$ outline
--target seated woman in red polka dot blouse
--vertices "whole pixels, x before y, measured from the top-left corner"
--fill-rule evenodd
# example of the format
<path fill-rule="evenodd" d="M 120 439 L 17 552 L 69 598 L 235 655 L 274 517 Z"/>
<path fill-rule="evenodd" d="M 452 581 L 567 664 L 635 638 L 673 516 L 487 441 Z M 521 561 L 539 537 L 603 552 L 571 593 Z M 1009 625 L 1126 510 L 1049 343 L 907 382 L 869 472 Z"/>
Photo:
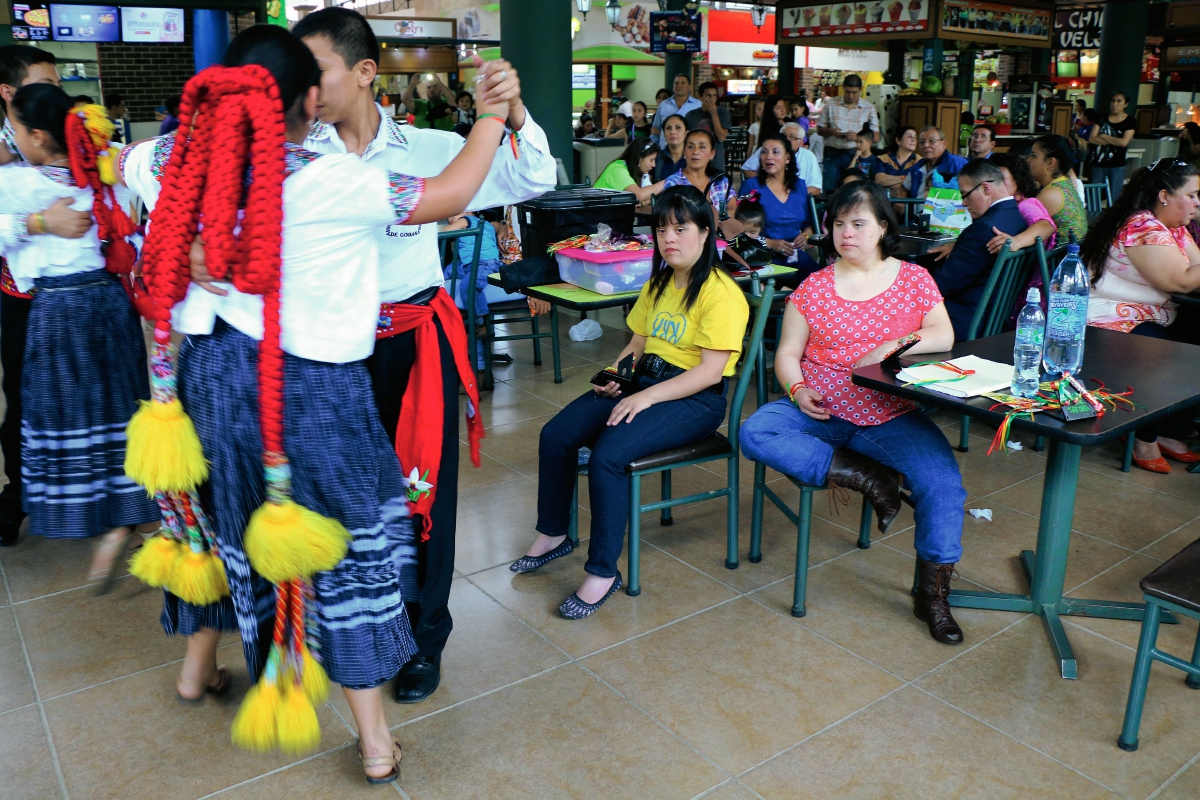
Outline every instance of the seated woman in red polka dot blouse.
<path fill-rule="evenodd" d="M 743 454 L 809 485 L 836 484 L 862 492 L 873 505 L 881 532 L 886 530 L 899 512 L 901 475 L 914 500 L 919 580 L 913 611 L 939 643 L 960 644 L 964 636 L 952 617 L 947 598 L 951 573 L 961 554 L 963 507 L 966 497 L 957 463 L 943 432 L 908 401 L 851 384 L 851 368 L 880 362 L 908 333 L 919 332 L 921 340 L 908 354 L 948 351 L 955 340 L 952 324 L 936 284 L 925 268 L 891 257 L 899 245 L 897 223 L 885 191 L 872 182 L 852 182 L 834 193 L 827 211 L 839 260 L 804 280 L 785 306 L 782 336 L 775 357 L 776 374 L 790 396 L 762 407 L 740 427 Z"/>

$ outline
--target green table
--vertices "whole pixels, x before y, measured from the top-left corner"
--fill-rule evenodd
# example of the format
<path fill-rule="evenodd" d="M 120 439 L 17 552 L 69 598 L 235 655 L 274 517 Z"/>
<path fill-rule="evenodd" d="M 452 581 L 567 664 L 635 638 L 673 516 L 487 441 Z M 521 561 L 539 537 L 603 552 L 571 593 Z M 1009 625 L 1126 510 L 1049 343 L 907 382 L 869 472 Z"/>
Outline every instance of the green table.
<path fill-rule="evenodd" d="M 1134 388 L 1133 398 L 1144 407 L 1131 412 L 1110 411 L 1100 418 L 1068 423 L 1039 412 L 1033 420 L 1018 418 L 1013 425 L 1045 437 L 1049 442 L 1036 550 L 1020 552 L 1020 561 L 1032 586 L 1028 594 L 952 590 L 949 599 L 951 606 L 1032 613 L 1041 617 L 1064 679 L 1077 678 L 1077 663 L 1060 616 L 1071 615 L 1141 621 L 1145 607 L 1141 603 L 1065 598 L 1063 593 L 1082 447 L 1105 443 L 1200 402 L 1200 363 L 1194 346 L 1089 327 L 1086 334 L 1084 363 L 1078 374 L 1086 378 L 1099 378 L 1116 391 Z M 853 371 L 853 383 L 999 425 L 1003 414 L 989 410 L 994 401 L 981 397 L 965 400 L 896 382 L 895 375 L 878 364 Z M 1014 334 L 1010 332 L 955 345 L 951 352 L 901 359 L 902 363 L 944 360 L 971 354 L 1004 364 L 1012 360 Z"/>
<path fill-rule="evenodd" d="M 608 295 L 602 294 L 566 283 L 555 283 L 522 289 L 520 293 L 571 310 L 585 312 L 621 306 L 634 303 L 640 291 L 624 292 Z M 774 264 L 757 272 L 761 280 L 771 277 L 778 278 L 797 272 L 797 268 Z M 747 274 L 743 276 L 735 276 L 734 280 L 744 287 L 749 287 L 752 275 Z M 493 273 L 488 276 L 489 285 L 501 286 L 500 273 Z"/>

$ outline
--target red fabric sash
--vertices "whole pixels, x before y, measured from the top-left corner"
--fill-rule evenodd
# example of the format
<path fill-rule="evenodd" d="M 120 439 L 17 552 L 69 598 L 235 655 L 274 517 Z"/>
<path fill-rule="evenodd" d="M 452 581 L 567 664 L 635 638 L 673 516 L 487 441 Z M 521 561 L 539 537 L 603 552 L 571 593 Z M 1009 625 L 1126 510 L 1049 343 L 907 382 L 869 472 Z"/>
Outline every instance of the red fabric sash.
<path fill-rule="evenodd" d="M 20 292 L 17 288 L 14 280 L 4 259 L 0 257 L 0 291 L 11 296 L 22 299 L 28 300 L 32 300 L 32 295 Z"/>
<path fill-rule="evenodd" d="M 473 466 L 480 467 L 479 442 L 486 435 L 478 412 L 479 398 L 476 376 L 467 352 L 467 339 L 460 312 L 444 289 L 440 289 L 427 306 L 382 303 L 380 317 L 390 318 L 390 325 L 377 331 L 377 339 L 387 338 L 414 329 L 416 357 L 402 401 L 395 444 L 396 451 L 407 478 L 411 479 L 414 468 L 419 481 L 429 485 L 427 490 L 410 483 L 409 496 L 423 542 L 428 541 L 431 532 L 430 510 L 435 498 L 444 436 L 448 435 L 439 422 L 444 419 L 443 382 L 435 315 L 440 321 L 451 348 L 459 377 L 466 389 L 468 400 L 466 415 L 471 456 Z"/>

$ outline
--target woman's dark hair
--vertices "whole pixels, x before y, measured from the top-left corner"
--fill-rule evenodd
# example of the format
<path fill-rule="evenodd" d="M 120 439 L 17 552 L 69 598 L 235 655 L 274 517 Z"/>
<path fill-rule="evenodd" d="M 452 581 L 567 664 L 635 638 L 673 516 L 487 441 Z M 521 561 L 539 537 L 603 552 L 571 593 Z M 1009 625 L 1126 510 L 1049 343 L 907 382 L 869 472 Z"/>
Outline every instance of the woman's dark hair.
<path fill-rule="evenodd" d="M 843 185 L 834 192 L 826 208 L 825 217 L 828 223 L 825 227 L 831 230 L 834 221 L 845 213 L 860 207 L 867 209 L 881 226 L 885 226 L 885 231 L 879 243 L 880 254 L 884 258 L 890 257 L 898 250 L 901 243 L 897 222 L 890 199 L 884 189 L 874 182 L 863 180 Z"/>
<path fill-rule="evenodd" d="M 1188 121 L 1183 124 L 1183 129 L 1187 132 L 1189 141 L 1193 145 L 1200 145 L 1200 125 L 1192 121 Z"/>
<path fill-rule="evenodd" d="M 795 156 L 792 152 L 788 142 L 782 134 L 764 137 L 761 139 L 760 146 L 770 141 L 775 141 L 781 145 L 785 156 L 783 179 L 784 187 L 789 193 L 795 191 L 799 177 Z"/>
<path fill-rule="evenodd" d="M 1182 189 L 1190 178 L 1200 174 L 1193 165 L 1175 159 L 1162 159 L 1151 166 L 1138 169 L 1132 175 L 1128 182 L 1112 204 L 1089 229 L 1081 245 L 1080 257 L 1090 271 L 1093 285 L 1099 280 L 1111 245 L 1130 217 L 1140 211 L 1152 211 L 1159 203 L 1158 196 L 1161 190 L 1172 194 Z"/>
<path fill-rule="evenodd" d="M 65 133 L 66 118 L 74 106 L 73 100 L 60 88 L 49 84 L 31 84 L 18 89 L 11 104 L 11 111 L 23 126 L 32 130 L 41 130 L 49 135 L 59 152 L 66 152 Z"/>
<path fill-rule="evenodd" d="M 1077 107 L 1082 105 L 1085 109 L 1087 108 L 1085 99 L 1080 98 L 1075 101 L 1075 104 Z"/>
<path fill-rule="evenodd" d="M 775 137 L 780 134 L 780 130 L 784 122 L 776 119 L 774 108 L 780 102 L 785 102 L 785 110 L 788 105 L 787 98 L 778 94 L 774 94 L 765 97 L 764 114 L 760 120 L 759 139 L 761 141 L 769 137 Z"/>
<path fill-rule="evenodd" d="M 658 149 L 653 139 L 642 137 L 632 139 L 621 154 L 620 158 L 624 163 L 635 183 L 640 185 L 643 174 L 640 170 L 640 161 L 650 153 L 657 153 Z"/>
<path fill-rule="evenodd" d="M 694 224 L 708 233 L 700 256 L 691 269 L 684 297 L 684 311 L 691 310 L 704 284 L 715 269 L 725 271 L 717 254 L 716 242 L 717 230 L 711 205 L 700 190 L 692 186 L 671 186 L 658 196 L 651 215 L 650 226 L 656 233 L 658 228 L 673 224 Z M 649 291 L 657 301 L 673 277 L 673 269 L 663 261 L 656 235 L 651 274 L 648 281 Z"/>
<path fill-rule="evenodd" d="M 1110 96 L 1110 101 L 1118 96 L 1122 96 L 1127 106 L 1130 101 L 1130 97 L 1126 92 L 1120 91 L 1114 91 Z"/>
<path fill-rule="evenodd" d="M 716 154 L 717 142 L 715 135 L 710 131 L 699 129 L 688 130 L 685 136 L 684 143 L 685 147 L 689 139 L 698 135 L 706 137 L 709 143 L 711 150 Z M 720 173 L 711 159 L 706 166 L 705 172 L 707 176 L 711 177 Z"/>
<path fill-rule="evenodd" d="M 1032 146 L 1035 140 L 1032 138 L 1024 138 L 1012 144 L 1007 152 L 1026 159 L 1030 158 L 1032 153 Z"/>
<path fill-rule="evenodd" d="M 280 26 L 264 24 L 258 24 L 244 30 L 229 44 L 222 62 L 223 66 L 234 67 L 256 64 L 268 69 L 278 86 L 286 116 L 291 122 L 303 119 L 302 102 L 309 89 L 319 85 L 320 71 L 312 52 L 299 38 Z"/>
<path fill-rule="evenodd" d="M 1056 162 L 1056 177 L 1065 175 L 1073 169 L 1075 158 L 1075 151 L 1067 138 L 1056 134 L 1048 134 L 1038 137 L 1034 142 L 1042 151 L 1046 158 L 1054 158 Z"/>
<path fill-rule="evenodd" d="M 1018 193 L 1025 198 L 1036 198 L 1042 189 L 1032 176 L 1028 163 L 1025 159 L 1009 152 L 1001 153 L 994 152 L 989 160 L 998 168 L 1007 169 L 1012 176 Z"/>
<path fill-rule="evenodd" d="M 181 99 L 181 95 L 176 94 L 167 97 L 164 104 L 169 114 L 174 116 L 178 116 Z"/>
<path fill-rule="evenodd" d="M 894 135 L 894 145 L 891 151 L 894 154 L 898 152 L 899 146 L 898 142 L 909 130 L 919 135 L 917 129 L 913 126 L 909 125 L 905 125 L 899 127 Z"/>

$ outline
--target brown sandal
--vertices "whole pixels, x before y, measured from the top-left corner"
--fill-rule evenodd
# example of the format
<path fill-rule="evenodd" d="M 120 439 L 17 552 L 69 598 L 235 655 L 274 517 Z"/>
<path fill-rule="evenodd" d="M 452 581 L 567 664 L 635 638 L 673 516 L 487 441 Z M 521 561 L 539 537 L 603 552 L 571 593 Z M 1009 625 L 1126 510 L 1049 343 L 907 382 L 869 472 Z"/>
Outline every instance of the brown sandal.
<path fill-rule="evenodd" d="M 221 694 L 228 688 L 230 681 L 229 673 L 225 665 L 218 665 L 215 669 L 214 673 L 217 678 L 217 682 L 212 685 L 210 676 L 210 682 L 205 685 L 202 693 L 197 698 L 187 698 L 180 694 L 177 687 L 176 694 L 178 702 L 185 705 L 197 705 L 204 701 L 207 695 L 212 695 L 216 696 Z"/>
<path fill-rule="evenodd" d="M 368 774 L 366 775 L 367 783 L 375 785 L 399 782 L 401 771 L 402 749 L 397 740 L 393 739 L 393 750 L 391 756 L 363 757 L 361 741 L 357 744 L 357 751 L 362 763 L 364 770 L 368 768 L 383 766 L 391 764 L 393 768 L 389 774 L 381 777 L 374 777 Z"/>

